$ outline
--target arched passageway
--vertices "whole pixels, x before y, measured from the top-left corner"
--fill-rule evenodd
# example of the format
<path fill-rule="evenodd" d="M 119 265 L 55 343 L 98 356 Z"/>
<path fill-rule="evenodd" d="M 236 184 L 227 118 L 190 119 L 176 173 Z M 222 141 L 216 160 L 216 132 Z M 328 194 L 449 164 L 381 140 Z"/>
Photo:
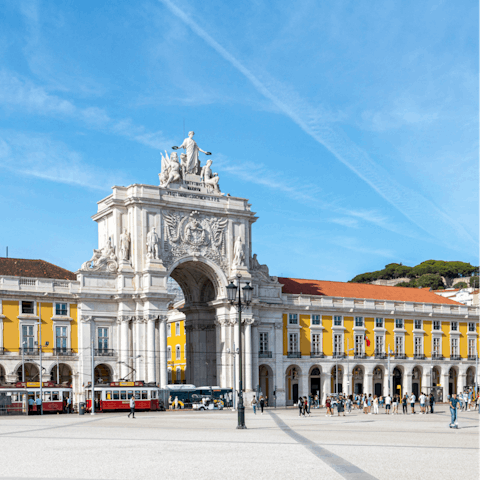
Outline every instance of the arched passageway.
<path fill-rule="evenodd" d="M 285 383 L 287 392 L 287 397 L 286 401 L 287 405 L 292 405 L 297 403 L 299 397 L 304 393 L 299 391 L 299 379 L 301 374 L 301 370 L 297 365 L 292 365 L 287 368 L 286 373 Z"/>
<path fill-rule="evenodd" d="M 456 367 L 451 367 L 449 371 L 449 385 L 448 390 L 449 390 L 448 394 L 451 395 L 456 394 L 458 393 L 457 389 L 458 375 L 458 371 Z"/>
<path fill-rule="evenodd" d="M 58 363 L 58 370 L 56 364 L 51 370 L 51 380 L 55 383 L 61 384 L 65 383 L 70 384 L 72 383 L 72 370 L 69 365 L 62 363 Z"/>
<path fill-rule="evenodd" d="M 310 368 L 309 377 L 309 393 L 313 396 L 318 395 L 319 398 L 321 398 L 321 368 L 318 366 L 314 366 Z"/>
<path fill-rule="evenodd" d="M 95 367 L 94 371 L 95 379 L 95 384 L 100 383 L 108 383 L 113 381 L 113 377 L 111 368 L 108 365 L 104 364 L 100 364 Z"/>
<path fill-rule="evenodd" d="M 40 382 L 39 367 L 35 364 L 26 362 L 24 365 L 24 374 L 25 382 Z M 22 382 L 22 364 L 17 369 L 17 381 Z"/>
<path fill-rule="evenodd" d="M 343 378 L 344 370 L 342 366 L 338 364 L 338 374 L 337 371 L 337 366 L 332 367 L 331 372 L 331 392 L 328 393 L 342 393 L 343 391 Z"/>
<path fill-rule="evenodd" d="M 392 388 L 391 395 L 398 395 L 401 397 L 403 394 L 402 388 L 403 382 L 403 369 L 398 366 L 393 369 L 392 376 Z"/>
<path fill-rule="evenodd" d="M 218 385 L 221 376 L 217 369 L 217 355 L 220 351 L 220 345 L 217 345 L 216 309 L 211 303 L 220 296 L 221 289 L 225 281 L 214 268 L 205 261 L 200 260 L 185 259 L 174 267 L 169 276 L 181 287 L 184 297 L 184 305 L 181 312 L 185 315 L 186 349 L 187 362 L 186 373 L 186 383 L 198 385 Z M 201 228 L 194 232 L 195 222 L 193 218 L 192 223 L 192 235 L 201 234 Z"/>
<path fill-rule="evenodd" d="M 441 376 L 441 371 L 440 367 L 436 366 L 432 368 L 432 381 L 431 379 L 432 385 L 433 387 L 440 386 L 441 382 L 440 380 Z"/>
<path fill-rule="evenodd" d="M 384 374 L 385 374 L 383 366 L 376 366 L 373 371 L 373 376 L 372 380 L 373 386 L 373 394 L 378 396 L 379 397 L 384 395 L 384 387 L 383 389 L 384 383 Z"/>
<path fill-rule="evenodd" d="M 420 366 L 416 366 L 413 368 L 412 375 L 412 391 L 413 393 L 416 397 L 418 399 L 422 391 L 422 369 Z"/>
<path fill-rule="evenodd" d="M 353 368 L 352 373 L 353 394 L 371 393 L 367 392 L 370 386 L 364 386 L 364 379 L 365 375 L 364 366 L 358 365 Z"/>
<path fill-rule="evenodd" d="M 475 387 L 475 367 L 471 366 L 467 369 L 466 376 L 466 386 L 469 387 Z"/>
<path fill-rule="evenodd" d="M 273 393 L 275 385 L 274 384 L 274 377 L 272 369 L 269 365 L 259 365 L 259 382 L 261 393 L 267 398 L 269 403 L 273 406 Z"/>

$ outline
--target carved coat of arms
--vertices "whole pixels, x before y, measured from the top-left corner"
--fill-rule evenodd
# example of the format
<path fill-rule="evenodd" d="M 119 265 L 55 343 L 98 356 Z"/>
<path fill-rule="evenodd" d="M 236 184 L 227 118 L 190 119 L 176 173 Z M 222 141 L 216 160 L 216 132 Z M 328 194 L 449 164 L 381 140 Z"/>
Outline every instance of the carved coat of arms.
<path fill-rule="evenodd" d="M 208 217 L 201 216 L 196 210 L 189 215 L 173 214 L 165 214 L 165 259 L 164 264 L 168 265 L 174 262 L 178 258 L 191 255 L 196 256 L 203 256 L 210 259 L 216 263 L 222 268 L 225 269 L 227 265 L 226 256 L 225 231 L 228 221 L 226 218 Z"/>

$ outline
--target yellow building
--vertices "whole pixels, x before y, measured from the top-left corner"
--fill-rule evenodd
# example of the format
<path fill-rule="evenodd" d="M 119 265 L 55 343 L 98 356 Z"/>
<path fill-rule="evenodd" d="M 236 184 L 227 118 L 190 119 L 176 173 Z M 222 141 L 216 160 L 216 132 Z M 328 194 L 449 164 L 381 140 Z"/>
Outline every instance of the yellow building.
<path fill-rule="evenodd" d="M 40 381 L 40 362 L 42 364 L 42 381 L 66 382 L 71 384 L 78 359 L 78 328 L 77 303 L 74 294 L 76 289 L 75 274 L 69 271 L 44 261 L 6 258 L 0 258 L 0 383 L 13 383 L 19 381 Z M 42 361 L 40 361 L 40 350 L 42 354 Z"/>
<path fill-rule="evenodd" d="M 312 393 L 324 399 L 328 394 L 337 392 L 385 395 L 387 391 L 400 394 L 427 392 L 434 386 L 442 387 L 444 395 L 460 391 L 475 384 L 476 362 L 479 345 L 479 332 L 478 313 L 476 309 L 436 295 L 428 290 L 360 284 L 285 278 L 278 278 L 283 285 L 283 355 L 286 360 L 285 377 L 286 404 L 292 404 L 301 396 Z M 262 360 L 262 351 L 268 352 L 268 332 L 263 333 L 260 328 L 259 358 L 260 366 L 260 382 L 263 392 L 271 392 L 272 388 L 268 383 L 272 377 L 268 360 Z"/>
<path fill-rule="evenodd" d="M 184 321 L 185 317 L 182 313 L 177 310 L 172 310 L 168 317 L 167 326 L 167 354 L 168 376 L 168 384 L 175 384 L 186 383 L 186 342 L 185 325 Z"/>

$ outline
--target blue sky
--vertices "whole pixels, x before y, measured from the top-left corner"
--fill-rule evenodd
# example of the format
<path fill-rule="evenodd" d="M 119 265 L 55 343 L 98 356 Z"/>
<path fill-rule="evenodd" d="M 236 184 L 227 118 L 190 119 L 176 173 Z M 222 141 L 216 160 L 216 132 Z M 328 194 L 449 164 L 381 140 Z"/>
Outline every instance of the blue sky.
<path fill-rule="evenodd" d="M 194 129 L 199 147 L 212 152 L 214 170 L 219 173 L 222 191 L 248 198 L 260 218 L 254 226 L 254 250 L 274 275 L 345 281 L 362 272 L 380 269 L 392 261 L 412 265 L 428 259 L 461 260 L 478 265 L 478 100 L 478 1 L 405 1 L 197 2 L 189 1 L 89 2 L 9 1 L 2 2 L 0 23 L 0 200 L 3 206 L 0 233 L 0 256 L 8 244 L 10 257 L 41 258 L 75 271 L 90 256 L 97 241 L 96 225 L 90 218 L 96 211 L 96 202 L 110 193 L 112 184 L 158 184 L 160 152 L 180 143 L 188 131 Z"/>

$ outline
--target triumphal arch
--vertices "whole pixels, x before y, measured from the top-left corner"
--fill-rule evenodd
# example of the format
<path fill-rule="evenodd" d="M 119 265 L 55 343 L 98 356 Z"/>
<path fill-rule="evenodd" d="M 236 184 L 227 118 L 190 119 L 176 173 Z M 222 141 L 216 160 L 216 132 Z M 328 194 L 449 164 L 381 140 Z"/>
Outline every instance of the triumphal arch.
<path fill-rule="evenodd" d="M 126 378 L 134 369 L 136 378 L 167 385 L 167 316 L 175 298 L 167 289 L 168 278 L 173 278 L 182 288 L 185 300 L 182 310 L 185 316 L 186 343 L 184 347 L 187 360 L 186 377 L 187 383 L 233 387 L 232 351 L 239 345 L 237 308 L 228 304 L 226 286 L 240 274 L 242 283 L 250 282 L 254 289 L 252 304 L 243 312 L 244 386 L 248 393 L 258 386 L 258 328 L 259 324 L 272 331 L 279 362 L 277 400 L 281 405 L 283 396 L 282 323 L 281 308 L 270 308 L 281 303 L 281 286 L 276 278 L 269 275 L 268 267 L 258 262 L 252 246 L 252 226 L 257 219 L 247 199 L 221 192 L 219 176 L 213 172 L 210 153 L 199 148 L 191 131 L 180 147 L 161 155 L 160 186 L 146 185 L 114 186 L 111 194 L 98 203 L 98 211 L 92 218 L 98 223 L 98 247 L 77 273 L 80 284 L 79 299 L 80 336 L 79 345 L 81 351 L 80 384 L 87 384 L 91 377 L 91 356 L 87 353 L 95 346 L 95 365 L 102 361 L 115 379 Z"/>

